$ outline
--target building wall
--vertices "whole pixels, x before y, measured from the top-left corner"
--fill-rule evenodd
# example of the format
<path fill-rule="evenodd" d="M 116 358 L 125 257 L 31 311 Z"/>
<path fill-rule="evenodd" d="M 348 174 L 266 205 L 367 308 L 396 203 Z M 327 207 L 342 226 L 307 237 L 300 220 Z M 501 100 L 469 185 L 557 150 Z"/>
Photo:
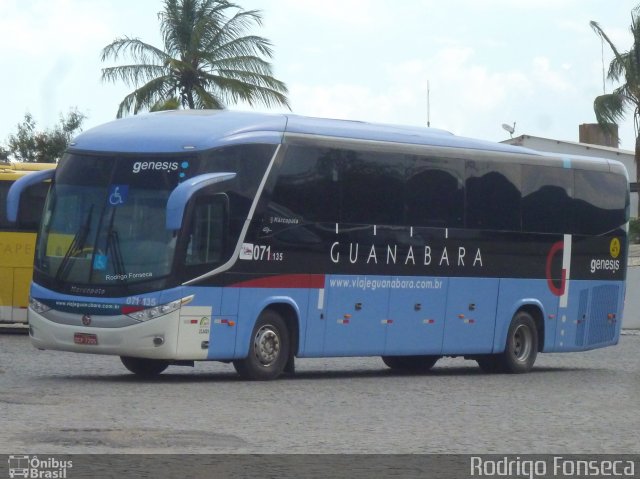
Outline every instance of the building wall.
<path fill-rule="evenodd" d="M 640 285 L 640 266 L 630 266 L 627 271 L 627 287 L 625 301 L 625 307 L 623 316 L 622 327 L 625 329 L 640 329 L 640 295 L 637 294 L 638 289 L 638 285 Z"/>

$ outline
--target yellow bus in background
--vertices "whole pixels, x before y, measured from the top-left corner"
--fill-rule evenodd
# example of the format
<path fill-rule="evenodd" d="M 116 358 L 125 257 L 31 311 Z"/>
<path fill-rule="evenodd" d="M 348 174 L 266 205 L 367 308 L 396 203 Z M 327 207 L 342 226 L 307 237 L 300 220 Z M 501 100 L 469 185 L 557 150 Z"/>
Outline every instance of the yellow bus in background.
<path fill-rule="evenodd" d="M 9 189 L 14 181 L 31 172 L 54 168 L 57 164 L 51 163 L 10 163 L 0 162 L 0 325 L 19 325 L 27 323 L 27 312 L 29 289 L 32 276 L 32 272 L 36 233 L 41 217 L 46 194 L 49 186 L 48 182 L 34 185 L 28 188 L 26 197 L 21 198 L 17 223 L 8 223 L 6 215 L 6 202 Z"/>

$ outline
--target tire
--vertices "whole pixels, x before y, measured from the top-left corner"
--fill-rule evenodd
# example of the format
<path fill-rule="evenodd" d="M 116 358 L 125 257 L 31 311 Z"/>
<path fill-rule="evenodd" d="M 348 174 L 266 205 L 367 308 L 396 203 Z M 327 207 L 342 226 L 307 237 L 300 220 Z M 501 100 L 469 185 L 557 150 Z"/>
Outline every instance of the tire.
<path fill-rule="evenodd" d="M 250 380 L 268 380 L 275 379 L 282 374 L 289 359 L 290 349 L 290 343 L 289 332 L 285 322 L 279 314 L 272 310 L 264 310 L 257 320 L 252 333 L 249 346 L 249 353 L 247 357 L 233 362 L 234 367 L 242 378 Z"/>
<path fill-rule="evenodd" d="M 131 372 L 139 376 L 148 378 L 157 376 L 167 369 L 169 365 L 168 361 L 152 359 L 131 357 L 122 356 L 120 358 L 124 366 Z"/>
<path fill-rule="evenodd" d="M 382 356 L 383 363 L 393 370 L 412 372 L 425 372 L 430 370 L 440 358 L 439 356 L 421 355 L 417 355 L 413 356 Z"/>
<path fill-rule="evenodd" d="M 532 369 L 536 359 L 538 350 L 538 332 L 534 321 L 530 314 L 521 310 L 513 318 L 508 331 L 505 349 L 503 353 L 496 355 L 496 360 L 501 372 L 516 374 L 529 372 Z"/>

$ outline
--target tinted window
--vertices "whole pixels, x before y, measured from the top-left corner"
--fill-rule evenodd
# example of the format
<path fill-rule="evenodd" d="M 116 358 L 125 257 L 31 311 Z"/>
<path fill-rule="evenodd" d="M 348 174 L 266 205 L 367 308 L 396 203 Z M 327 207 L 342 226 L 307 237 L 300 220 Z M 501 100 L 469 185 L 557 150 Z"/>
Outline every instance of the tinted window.
<path fill-rule="evenodd" d="M 341 158 L 342 165 L 341 172 L 342 204 L 340 221 L 344 223 L 390 225 L 399 225 L 404 223 L 404 181 L 410 161 L 405 155 L 389 153 L 379 153 L 348 151 L 343 151 Z"/>
<path fill-rule="evenodd" d="M 418 157 L 411 171 L 405 187 L 406 215 L 407 223 L 416 226 L 449 227 L 463 227 L 464 215 L 464 162 L 459 160 L 428 158 Z"/>
<path fill-rule="evenodd" d="M 284 217 L 296 217 L 312 222 L 337 222 L 340 202 L 338 184 L 338 152 L 325 148 L 308 148 L 296 146 L 290 146 L 278 173 L 278 177 L 272 193 L 272 201 L 270 208 L 274 213 Z"/>
<path fill-rule="evenodd" d="M 575 190 L 573 205 L 573 215 L 572 232 L 580 234 L 601 234 L 620 227 L 626 223 L 628 199 L 627 190 L 628 186 L 626 180 L 623 176 L 603 172 L 574 170 Z"/>
<path fill-rule="evenodd" d="M 6 200 L 9 188 L 14 182 L 2 181 L 0 184 L 0 229 L 19 231 L 37 231 L 39 225 L 46 196 L 49 187 L 49 183 L 42 183 L 30 186 L 23 193 L 20 200 L 17 223 L 10 223 L 7 218 L 6 205 Z"/>
<path fill-rule="evenodd" d="M 468 161 L 466 167 L 466 174 L 467 214 L 466 223 L 469 228 L 519 231 L 521 227 L 521 200 L 520 185 L 521 169 L 520 165 L 502 163 Z"/>
<path fill-rule="evenodd" d="M 8 229 L 12 226 L 7 219 L 6 202 L 8 191 L 12 183 L 7 181 L 0 181 L 0 229 Z"/>
<path fill-rule="evenodd" d="M 219 194 L 212 197 L 201 198 L 196 202 L 193 212 L 190 225 L 185 263 L 189 266 L 194 265 L 208 265 L 220 263 L 224 258 L 227 237 L 228 209 L 229 200 L 226 194 Z"/>
<path fill-rule="evenodd" d="M 571 196 L 573 177 L 573 170 L 532 165 L 522 165 L 522 212 L 523 230 L 529 232 L 564 233 L 568 231 L 568 220 L 571 209 Z"/>

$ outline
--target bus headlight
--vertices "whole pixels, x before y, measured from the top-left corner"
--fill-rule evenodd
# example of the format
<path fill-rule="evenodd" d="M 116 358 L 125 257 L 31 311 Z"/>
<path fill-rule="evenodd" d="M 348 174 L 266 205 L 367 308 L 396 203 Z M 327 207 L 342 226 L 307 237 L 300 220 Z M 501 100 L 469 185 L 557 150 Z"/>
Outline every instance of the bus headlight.
<path fill-rule="evenodd" d="M 145 309 L 141 309 L 136 311 L 125 312 L 126 315 L 138 321 L 143 322 L 157 318 L 178 310 L 182 305 L 189 302 L 193 299 L 193 295 L 188 297 L 177 300 L 161 305 Z"/>
<path fill-rule="evenodd" d="M 35 312 L 39 314 L 41 314 L 45 312 L 50 310 L 51 308 L 43 303 L 34 298 L 30 297 L 29 300 L 29 307 Z"/>

